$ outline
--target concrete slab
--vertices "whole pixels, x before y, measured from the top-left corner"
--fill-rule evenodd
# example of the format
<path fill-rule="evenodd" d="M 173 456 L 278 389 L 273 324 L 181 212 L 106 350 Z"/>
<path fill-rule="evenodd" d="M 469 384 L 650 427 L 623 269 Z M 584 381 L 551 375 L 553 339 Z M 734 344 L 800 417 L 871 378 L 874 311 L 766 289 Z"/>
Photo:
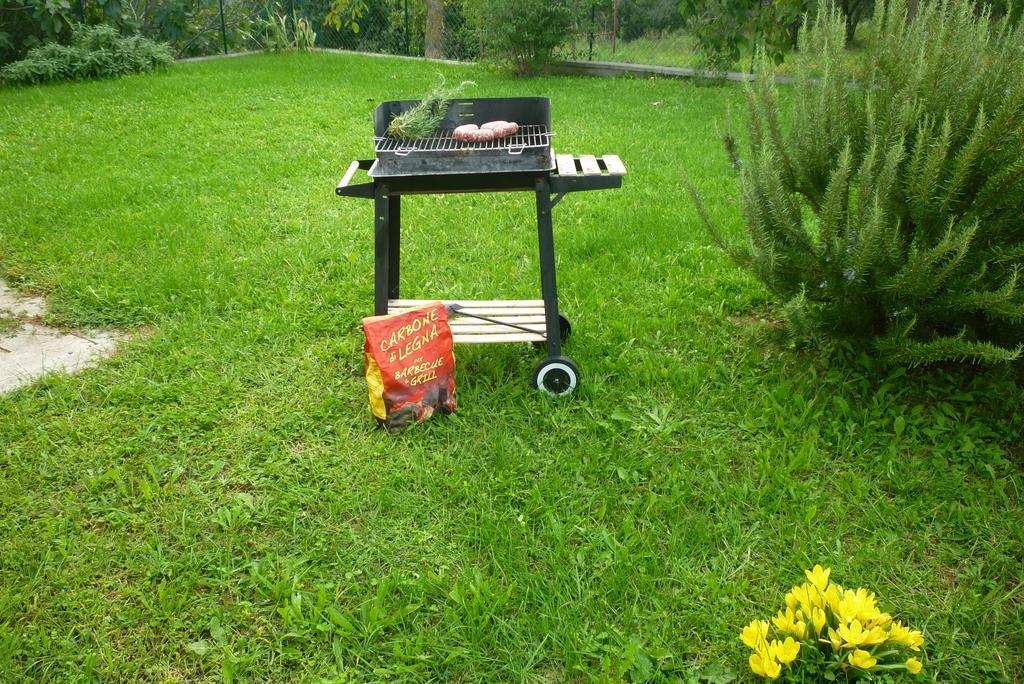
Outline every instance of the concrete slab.
<path fill-rule="evenodd" d="M 6 320 L 9 324 L 0 328 L 9 331 L 0 335 L 0 394 L 35 381 L 45 374 L 55 371 L 74 372 L 93 364 L 114 351 L 122 334 L 117 332 L 103 331 L 65 332 L 37 323 L 46 313 L 45 301 L 38 298 L 21 296 L 0 281 L 0 322 Z"/>
<path fill-rule="evenodd" d="M 35 318 L 43 316 L 46 312 L 46 304 L 42 298 L 26 296 L 21 295 L 0 280 L 0 317 L 28 317 Z"/>

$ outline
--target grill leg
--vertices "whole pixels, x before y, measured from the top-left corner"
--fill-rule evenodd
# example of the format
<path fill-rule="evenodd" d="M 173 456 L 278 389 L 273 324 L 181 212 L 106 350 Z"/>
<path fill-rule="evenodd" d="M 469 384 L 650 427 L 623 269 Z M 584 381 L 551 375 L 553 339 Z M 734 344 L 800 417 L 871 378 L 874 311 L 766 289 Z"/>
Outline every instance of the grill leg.
<path fill-rule="evenodd" d="M 537 178 L 535 188 L 536 194 L 539 250 L 542 292 L 544 302 L 547 344 L 548 357 L 561 356 L 561 326 L 559 318 L 558 300 L 552 217 L 552 207 L 549 181 L 545 175 Z"/>
<path fill-rule="evenodd" d="M 389 238 L 388 281 L 388 298 L 397 300 L 400 296 L 400 242 L 401 220 L 401 196 L 393 193 L 388 199 Z"/>
<path fill-rule="evenodd" d="M 390 261 L 390 244 L 391 231 L 389 217 L 390 200 L 387 185 L 379 184 L 375 193 L 375 268 L 374 291 L 374 315 L 384 315 L 388 313 L 389 267 Z"/>

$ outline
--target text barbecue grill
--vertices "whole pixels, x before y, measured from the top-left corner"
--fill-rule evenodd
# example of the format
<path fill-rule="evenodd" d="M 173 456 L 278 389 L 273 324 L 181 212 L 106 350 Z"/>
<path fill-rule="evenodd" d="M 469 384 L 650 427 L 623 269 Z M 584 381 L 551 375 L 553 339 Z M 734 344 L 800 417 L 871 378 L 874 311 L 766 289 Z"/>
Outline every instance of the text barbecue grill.
<path fill-rule="evenodd" d="M 446 302 L 452 311 L 451 326 L 456 343 L 531 342 L 546 345 L 547 355 L 535 368 L 533 382 L 540 390 L 552 395 L 570 394 L 579 384 L 580 372 L 573 360 L 561 354 L 561 344 L 571 331 L 568 319 L 559 311 L 552 220 L 552 210 L 567 192 L 620 188 L 626 170 L 618 156 L 556 155 L 551 147 L 550 101 L 546 98 L 485 98 L 453 100 L 442 123 L 431 137 L 408 141 L 388 137 L 386 132 L 392 118 L 418 103 L 414 101 L 383 102 L 374 112 L 376 160 L 353 160 L 336 190 L 337 195 L 375 200 L 375 315 L 397 313 L 437 300 L 400 298 L 400 216 L 402 195 L 483 192 L 533 191 L 536 196 L 542 300 L 502 300 Z M 515 135 L 486 142 L 464 142 L 452 139 L 453 128 L 466 123 L 482 124 L 492 120 L 516 121 L 521 129 Z M 367 171 L 371 182 L 351 184 L 358 170 Z"/>

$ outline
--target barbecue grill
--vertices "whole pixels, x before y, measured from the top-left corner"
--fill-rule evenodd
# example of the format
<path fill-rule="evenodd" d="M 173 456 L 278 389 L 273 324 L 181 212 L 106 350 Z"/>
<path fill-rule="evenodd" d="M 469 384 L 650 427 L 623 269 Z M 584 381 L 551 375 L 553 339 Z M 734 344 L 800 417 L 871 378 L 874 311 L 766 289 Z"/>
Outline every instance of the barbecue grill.
<path fill-rule="evenodd" d="M 340 196 L 373 199 L 375 206 L 375 278 L 374 315 L 399 313 L 437 300 L 400 298 L 400 216 L 402 195 L 483 192 L 533 191 L 536 197 L 542 300 L 446 301 L 451 312 L 450 323 L 455 343 L 531 342 L 546 347 L 547 355 L 535 368 L 532 381 L 542 392 L 557 396 L 571 394 L 579 384 L 580 370 L 572 359 L 561 354 L 561 344 L 572 332 L 569 320 L 559 311 L 551 210 L 570 192 L 620 188 L 626 169 L 617 156 L 555 154 L 551 146 L 550 100 L 546 98 L 484 98 L 452 100 L 444 119 L 432 136 L 410 141 L 399 140 L 386 135 L 391 119 L 418 103 L 414 101 L 384 101 L 374 112 L 376 159 L 352 161 L 335 191 Z M 507 138 L 478 143 L 462 142 L 452 138 L 452 129 L 466 123 L 480 124 L 494 120 L 516 121 L 520 132 Z M 360 170 L 367 172 L 371 180 L 353 185 L 352 181 Z"/>

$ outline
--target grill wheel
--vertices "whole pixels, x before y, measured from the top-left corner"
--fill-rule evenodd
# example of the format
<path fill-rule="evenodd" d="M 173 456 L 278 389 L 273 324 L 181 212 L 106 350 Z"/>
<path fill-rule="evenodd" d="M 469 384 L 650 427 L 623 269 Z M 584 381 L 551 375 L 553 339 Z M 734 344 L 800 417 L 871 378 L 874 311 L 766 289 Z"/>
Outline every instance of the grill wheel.
<path fill-rule="evenodd" d="M 567 396 L 573 392 L 579 384 L 580 370 L 573 360 L 566 356 L 557 356 L 542 360 L 536 367 L 534 371 L 534 384 L 542 392 L 553 397 Z"/>

